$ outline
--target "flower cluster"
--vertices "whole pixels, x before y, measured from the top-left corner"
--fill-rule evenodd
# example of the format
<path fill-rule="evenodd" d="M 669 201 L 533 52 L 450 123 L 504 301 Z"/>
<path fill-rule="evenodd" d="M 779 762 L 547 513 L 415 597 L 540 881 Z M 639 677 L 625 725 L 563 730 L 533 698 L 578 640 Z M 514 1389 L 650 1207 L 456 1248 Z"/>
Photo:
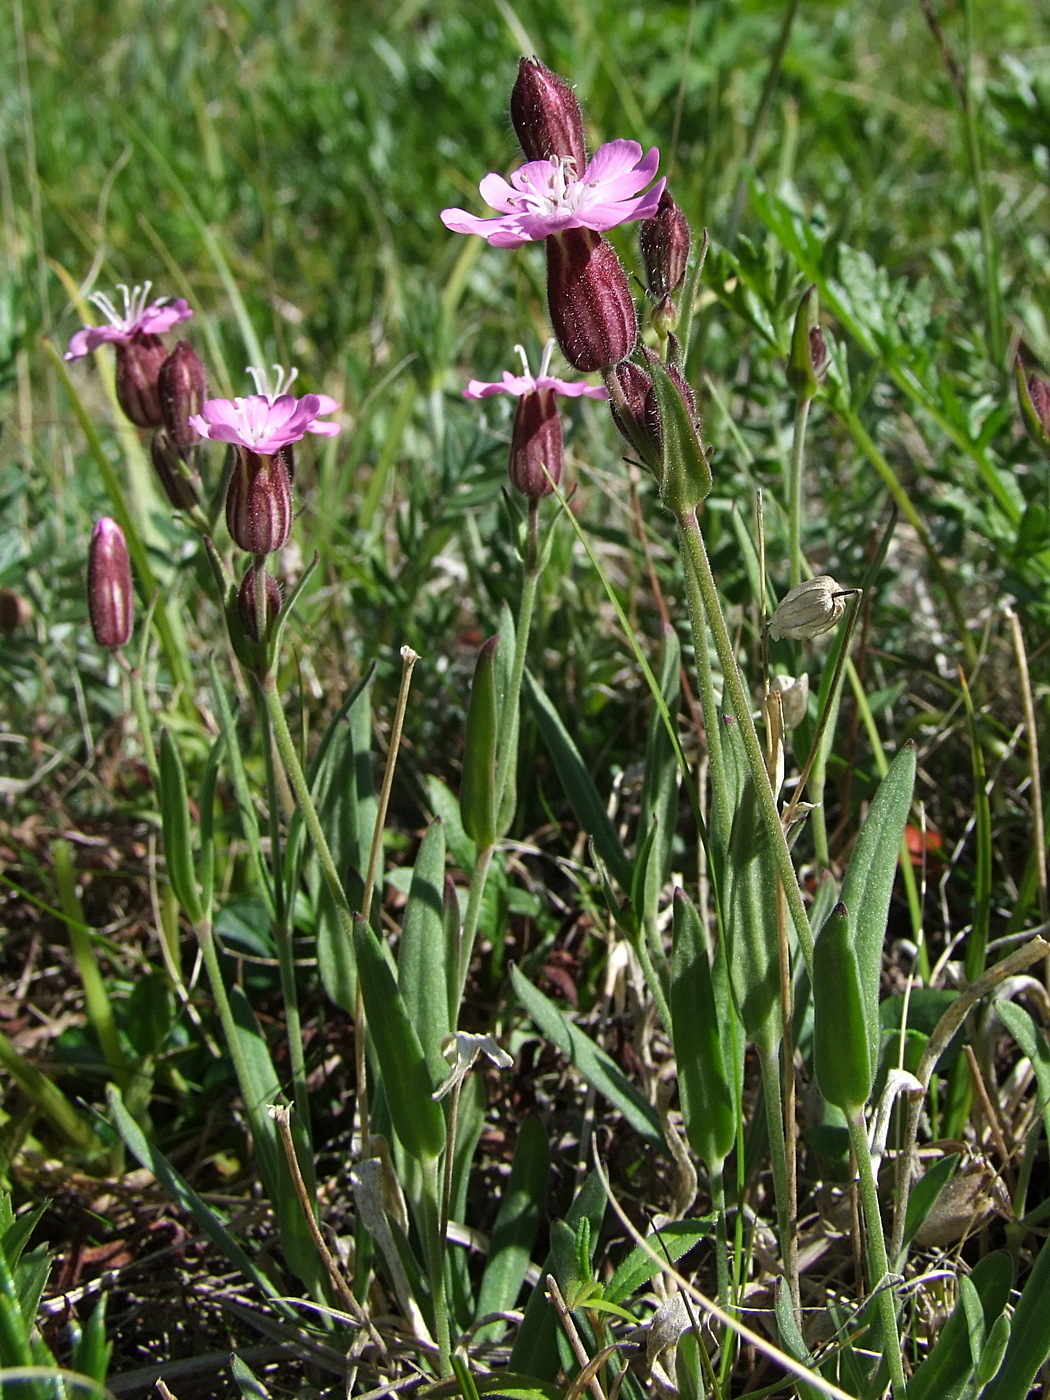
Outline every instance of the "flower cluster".
<path fill-rule="evenodd" d="M 234 452 L 225 493 L 225 520 L 234 543 L 253 556 L 253 563 L 229 607 L 249 642 L 265 644 L 281 604 L 279 584 L 261 569 L 261 558 L 284 547 L 292 525 L 293 445 L 309 434 L 332 436 L 341 428 L 326 418 L 340 407 L 328 394 L 307 394 L 299 398 L 289 392 L 298 372 L 274 366 L 272 385 L 264 369 L 249 368 L 257 392 L 242 398 L 208 398 L 204 367 L 188 342 L 180 341 L 170 355 L 159 337 L 193 314 L 184 300 L 149 302 L 150 283 L 130 290 L 123 285 L 123 314 L 101 293 L 91 298 L 107 318 L 105 326 L 85 326 L 72 337 L 65 359 L 75 361 L 104 345 L 114 345 L 117 356 L 116 379 L 118 398 L 127 416 L 141 427 L 155 430 L 150 442 L 151 457 L 159 479 L 173 506 L 185 512 L 204 534 L 214 523 L 202 514 L 197 489 L 200 479 L 196 461 L 200 442 L 226 443 Z M 89 602 L 93 629 L 100 644 L 114 650 L 124 645 L 131 629 L 131 584 L 126 545 L 118 526 L 106 518 L 95 529 L 89 557 Z"/>

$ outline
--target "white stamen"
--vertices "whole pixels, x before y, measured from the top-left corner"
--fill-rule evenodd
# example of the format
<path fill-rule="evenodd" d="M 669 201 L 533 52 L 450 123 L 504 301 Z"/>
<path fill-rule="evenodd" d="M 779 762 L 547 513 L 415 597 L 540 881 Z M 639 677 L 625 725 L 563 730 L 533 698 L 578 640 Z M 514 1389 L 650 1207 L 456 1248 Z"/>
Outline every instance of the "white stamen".
<path fill-rule="evenodd" d="M 97 307 L 112 325 L 123 330 L 130 330 L 142 318 L 148 305 L 152 282 L 148 281 L 143 284 L 129 288 L 127 284 L 117 284 L 117 289 L 122 293 L 123 313 L 118 311 L 112 299 L 105 293 L 95 292 L 87 299 Z M 169 298 L 159 298 L 155 305 L 164 305 Z"/>
<path fill-rule="evenodd" d="M 265 368 L 249 366 L 246 371 L 255 384 L 257 395 L 267 398 L 270 403 L 289 391 L 298 374 L 297 368 L 293 367 L 286 372 L 280 364 L 273 364 L 271 368 L 274 376 L 273 387 L 271 391 L 269 375 Z"/>

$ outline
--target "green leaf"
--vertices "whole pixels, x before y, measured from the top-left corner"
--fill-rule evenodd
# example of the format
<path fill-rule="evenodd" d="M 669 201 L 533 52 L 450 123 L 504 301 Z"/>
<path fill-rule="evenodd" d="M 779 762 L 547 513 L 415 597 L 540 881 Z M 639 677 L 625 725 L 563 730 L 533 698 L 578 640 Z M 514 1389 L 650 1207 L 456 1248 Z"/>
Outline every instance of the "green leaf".
<path fill-rule="evenodd" d="M 466 737 L 460 799 L 460 809 L 464 830 L 475 842 L 479 850 L 492 846 L 496 838 L 496 763 L 499 723 L 495 658 L 499 638 L 492 637 L 481 648 L 475 670 L 466 724 Z"/>
<path fill-rule="evenodd" d="M 968 1331 L 964 1305 L 960 1299 L 943 1327 L 931 1352 L 914 1373 L 908 1383 L 908 1400 L 960 1400 L 973 1369 L 967 1343 Z M 979 1261 L 971 1271 L 970 1280 L 981 1300 L 985 1325 L 990 1328 L 1008 1302 L 1013 1276 L 1013 1264 L 1008 1254 L 1000 1250 Z"/>
<path fill-rule="evenodd" d="M 509 1179 L 504 1189 L 490 1242 L 489 1254 L 479 1291 L 475 1316 L 479 1318 L 494 1312 L 506 1311 L 514 1306 L 524 1280 L 547 1194 L 550 1165 L 547 1130 L 536 1115 L 528 1115 L 521 1124 Z M 498 1322 L 479 1328 L 474 1341 L 496 1341 L 505 1329 L 505 1324 Z"/>
<path fill-rule="evenodd" d="M 279 1290 L 257 1266 L 227 1229 L 225 1221 L 211 1209 L 182 1176 L 150 1142 L 125 1107 L 119 1091 L 113 1084 L 106 1089 L 110 1113 L 119 1134 L 134 1157 L 153 1174 L 172 1198 L 197 1224 L 203 1232 L 236 1268 L 294 1321 L 298 1316 L 291 1307 L 281 1302 Z"/>
<path fill-rule="evenodd" d="M 1036 1078 L 1042 1115 L 1048 1143 L 1050 1141 L 1050 1044 L 1029 1013 L 1022 1007 L 1002 997 L 995 1004 L 998 1016 L 1031 1064 Z"/>
<path fill-rule="evenodd" d="M 776 937 L 778 870 L 759 809 L 754 782 L 749 770 L 744 776 L 742 791 L 731 826 L 724 876 L 723 914 L 729 974 L 735 1004 L 746 1034 L 764 1053 L 775 1048 L 780 1038 L 779 954 Z M 724 753 L 733 746 L 727 742 Z"/>
<path fill-rule="evenodd" d="M 647 1242 L 663 1261 L 674 1263 L 714 1232 L 716 1216 L 712 1214 L 703 1217 L 669 1223 L 646 1237 Z M 649 1252 L 639 1245 L 634 1247 L 618 1267 L 604 1290 L 605 1300 L 614 1303 L 622 1303 L 631 1297 L 653 1279 L 664 1265 L 653 1260 Z"/>
<path fill-rule="evenodd" d="M 525 676 L 525 690 L 566 795 L 582 830 L 594 840 L 596 851 L 624 891 L 630 888 L 632 867 L 589 773 L 573 740 L 545 694 L 527 670 Z"/>
<path fill-rule="evenodd" d="M 897 754 L 881 782 L 856 842 L 840 893 L 840 902 L 849 911 L 864 1007 L 864 1021 L 872 1063 L 877 1063 L 880 1037 L 878 1000 L 884 942 L 889 908 L 903 835 L 911 803 L 916 769 L 915 743 L 909 742 Z"/>
<path fill-rule="evenodd" d="M 445 1118 L 441 1107 L 431 1096 L 435 1086 L 418 1036 L 412 1025 L 402 997 L 375 933 L 363 919 L 355 917 L 354 944 L 369 1033 L 374 1046 L 393 1128 L 406 1151 L 419 1162 L 431 1163 L 445 1147 Z"/>
<path fill-rule="evenodd" d="M 813 1061 L 818 1086 L 824 1099 L 850 1116 L 865 1103 L 870 1095 L 877 1066 L 865 1020 L 866 1006 L 847 906 L 842 901 L 833 908 L 816 939 L 812 972 L 813 1012 Z"/>
<path fill-rule="evenodd" d="M 606 1097 L 630 1125 L 652 1145 L 662 1147 L 664 1139 L 658 1115 L 610 1057 L 573 1024 L 517 967 L 512 967 L 511 974 L 514 990 L 521 1004 L 543 1035 L 574 1064 L 586 1081 Z"/>
<path fill-rule="evenodd" d="M 717 1007 L 705 932 L 697 911 L 680 887 L 674 894 L 672 964 L 670 994 L 671 1032 L 677 1066 L 678 1085 L 687 1137 L 695 1153 L 711 1168 L 717 1167 L 730 1151 L 736 1136 L 736 1110 L 725 1054 L 725 1030 Z"/>
<path fill-rule="evenodd" d="M 106 1339 L 106 1313 L 108 1293 L 101 1293 L 73 1349 L 70 1365 L 72 1370 L 89 1377 L 100 1384 L 105 1381 L 114 1344 Z"/>
<path fill-rule="evenodd" d="M 258 1379 L 248 1366 L 237 1354 L 233 1353 L 231 1357 L 231 1370 L 233 1377 L 244 1400 L 271 1400 L 270 1393 L 267 1389 Z"/>
<path fill-rule="evenodd" d="M 706 453 L 701 443 L 697 426 L 680 390 L 661 361 L 656 356 L 648 356 L 645 363 L 651 375 L 662 432 L 662 473 L 659 484 L 661 501 L 676 516 L 694 511 L 711 491 L 712 476 Z"/>
<path fill-rule="evenodd" d="M 448 1068 L 441 1051 L 442 1042 L 451 1029 L 449 1017 L 448 963 L 444 924 L 445 835 L 441 819 L 435 819 L 428 828 L 418 852 L 404 915 L 398 953 L 398 983 L 408 1017 L 420 1040 L 432 1078 L 437 1084 L 444 1078 Z"/>
<path fill-rule="evenodd" d="M 1009 1339 L 1000 1369 L 983 1394 L 982 1400 L 1026 1400 L 1036 1375 L 1050 1355 L 1050 1307 L 1046 1306 L 1050 1285 L 1050 1239 L 1043 1243 L 1014 1311 Z"/>

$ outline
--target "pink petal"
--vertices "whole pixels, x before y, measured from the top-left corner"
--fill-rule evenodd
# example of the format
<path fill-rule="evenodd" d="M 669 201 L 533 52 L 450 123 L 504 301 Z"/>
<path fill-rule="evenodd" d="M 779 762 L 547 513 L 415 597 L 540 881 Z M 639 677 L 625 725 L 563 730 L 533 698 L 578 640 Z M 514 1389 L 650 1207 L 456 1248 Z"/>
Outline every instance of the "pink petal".
<path fill-rule="evenodd" d="M 180 298 L 173 303 L 167 304 L 156 303 L 146 308 L 139 320 L 135 323 L 134 330 L 150 334 L 164 334 L 178 324 L 191 318 L 194 314 L 185 299 Z"/>
<path fill-rule="evenodd" d="M 566 381 L 553 376 L 546 376 L 539 379 L 536 383 L 537 389 L 552 389 L 555 393 L 570 398 L 587 397 L 598 399 L 609 399 L 609 391 L 603 386 L 595 386 L 589 385 L 582 381 Z"/>

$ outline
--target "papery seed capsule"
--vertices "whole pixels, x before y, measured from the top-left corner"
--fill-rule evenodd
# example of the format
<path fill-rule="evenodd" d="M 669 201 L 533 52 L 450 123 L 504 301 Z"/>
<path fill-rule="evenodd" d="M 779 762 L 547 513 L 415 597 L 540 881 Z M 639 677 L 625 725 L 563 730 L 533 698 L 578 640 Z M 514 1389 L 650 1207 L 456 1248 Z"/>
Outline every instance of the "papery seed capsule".
<path fill-rule="evenodd" d="M 536 59 L 522 58 L 510 101 L 511 118 L 527 161 L 569 157 L 573 162 L 576 176 L 581 177 L 586 165 L 586 156 L 582 114 L 573 87 Z"/>
<path fill-rule="evenodd" d="M 190 414 L 199 414 L 207 395 L 206 377 L 203 365 L 190 343 L 182 339 L 163 362 L 158 373 L 157 386 L 161 410 L 169 442 L 183 455 L 200 440 L 200 433 L 189 423 Z"/>
<path fill-rule="evenodd" d="M 200 503 L 193 483 L 186 474 L 187 469 L 181 455 L 173 448 L 165 431 L 159 431 L 151 437 L 150 448 L 151 460 L 158 478 L 172 506 L 176 509 L 189 511 Z"/>
<path fill-rule="evenodd" d="M 127 548 L 123 532 L 113 519 L 105 517 L 98 521 L 92 534 L 89 550 L 87 587 L 89 616 L 94 637 L 98 645 L 111 650 L 122 648 L 130 637 L 132 625 L 132 580 Z"/>
<path fill-rule="evenodd" d="M 669 192 L 665 188 L 656 213 L 639 226 L 639 245 L 647 276 L 648 291 L 652 299 L 659 303 L 673 296 L 683 283 L 686 272 L 690 247 L 690 232 L 687 220 Z"/>
<path fill-rule="evenodd" d="M 126 343 L 118 343 L 116 349 L 116 392 L 120 406 L 130 421 L 142 428 L 162 427 L 163 421 L 157 383 L 159 370 L 169 354 L 158 334 L 138 333 Z"/>
<path fill-rule="evenodd" d="M 770 636 L 774 639 L 804 640 L 820 635 L 835 626 L 842 616 L 845 608 L 845 593 L 831 576 L 822 575 L 803 582 L 789 592 L 780 603 L 767 624 Z"/>
<path fill-rule="evenodd" d="M 509 461 L 509 476 L 512 484 L 523 496 L 534 500 L 550 494 L 561 481 L 563 466 L 563 435 L 555 394 L 551 389 L 544 388 L 520 397 L 516 408 Z"/>
<path fill-rule="evenodd" d="M 253 566 L 246 574 L 238 590 L 237 605 L 239 616 L 245 632 L 252 641 L 258 642 L 268 637 L 270 629 L 280 610 L 282 600 L 280 586 L 273 576 L 264 571 L 262 577 L 263 582 L 265 618 L 263 628 L 259 627 L 258 590 L 258 572 Z"/>
<path fill-rule="evenodd" d="M 797 678 L 782 675 L 773 677 L 770 682 L 770 690 L 779 692 L 781 697 L 781 711 L 784 728 L 789 730 L 797 727 L 805 717 L 808 708 L 809 688 L 809 681 L 807 673 Z"/>
<path fill-rule="evenodd" d="M 574 228 L 547 237 L 548 304 L 553 328 L 562 351 L 572 366 L 587 373 L 615 367 L 634 349 L 638 331 L 637 316 L 626 275 L 614 248 L 599 234 L 587 228 Z"/>
<path fill-rule="evenodd" d="M 292 520 L 291 486 L 285 465 L 279 455 L 259 454 L 237 445 L 226 500 L 226 518 L 230 536 L 239 547 L 252 554 L 259 555 L 275 552 L 284 546 L 290 533 Z"/>

